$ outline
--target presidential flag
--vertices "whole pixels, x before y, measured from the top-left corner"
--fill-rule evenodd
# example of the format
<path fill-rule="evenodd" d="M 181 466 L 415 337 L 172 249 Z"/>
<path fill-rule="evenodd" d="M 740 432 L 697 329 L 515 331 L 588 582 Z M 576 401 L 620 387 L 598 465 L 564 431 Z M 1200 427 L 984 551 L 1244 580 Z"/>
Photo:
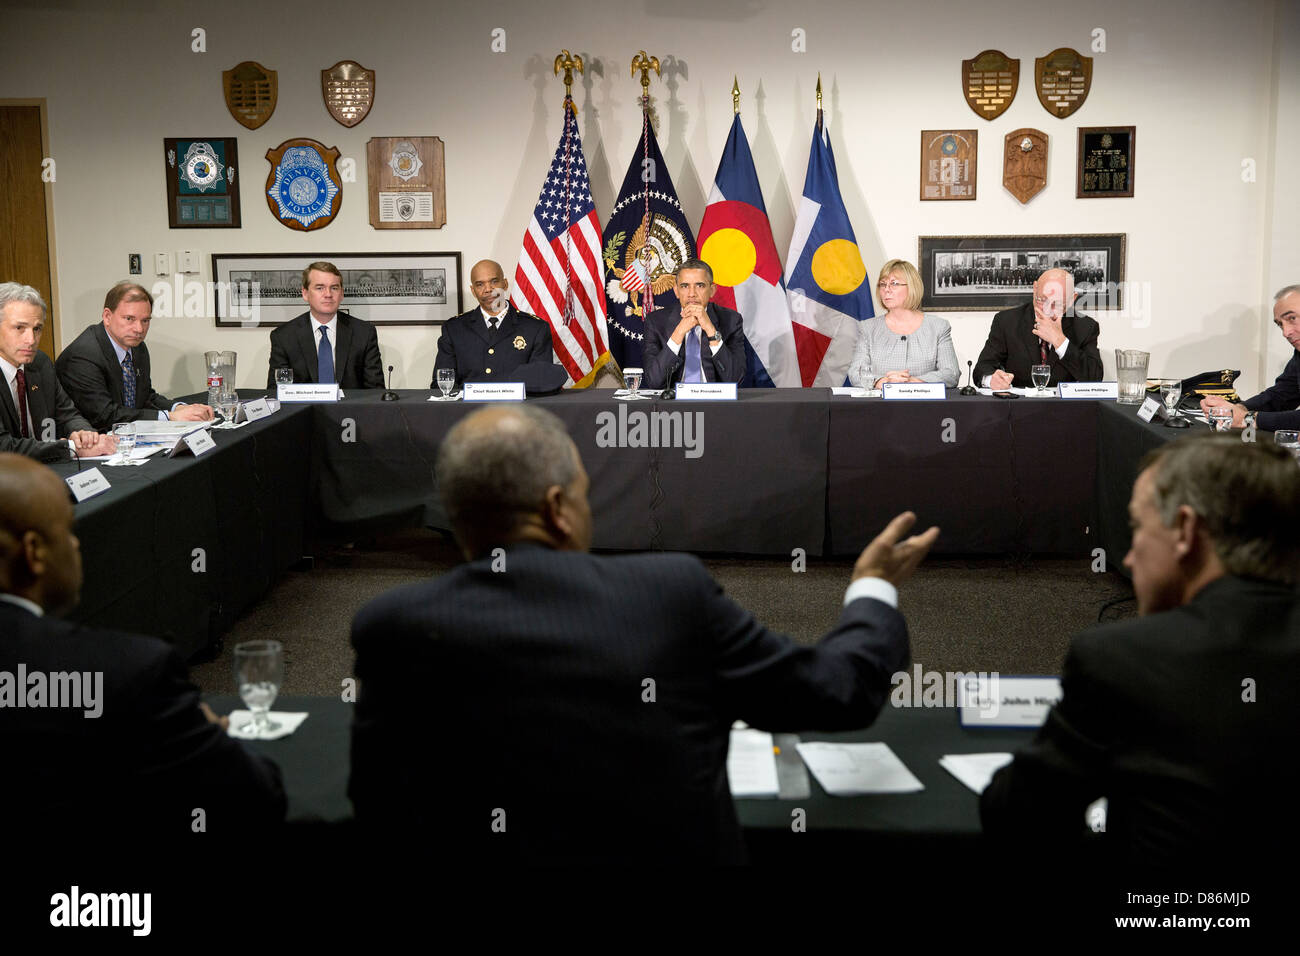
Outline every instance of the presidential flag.
<path fill-rule="evenodd" d="M 833 152 L 819 111 L 814 130 L 804 189 L 786 262 L 785 282 L 788 292 L 801 381 L 804 386 L 839 386 L 845 383 L 857 338 L 859 322 L 874 315 L 871 286 L 840 192 Z"/>
<path fill-rule="evenodd" d="M 746 337 L 747 375 L 744 383 L 750 386 L 797 387 L 801 384 L 792 324 L 779 260 L 751 153 L 737 113 L 708 200 L 699 234 L 699 257 L 712 268 L 717 289 L 713 301 L 741 313 Z"/>
<path fill-rule="evenodd" d="M 639 138 L 612 213 L 602 236 L 611 351 L 620 368 L 641 366 L 645 315 L 654 309 L 674 302 L 671 291 L 679 265 L 695 256 L 695 239 L 684 215 L 654 133 L 647 110 L 643 109 L 643 131 Z"/>
<path fill-rule="evenodd" d="M 565 96 L 563 132 L 524 238 L 517 266 L 511 299 L 517 309 L 535 314 L 551 325 L 555 358 L 566 368 L 572 388 L 592 385 L 600 368 L 610 360 L 604 298 L 599 266 L 601 239 L 571 96 Z"/>

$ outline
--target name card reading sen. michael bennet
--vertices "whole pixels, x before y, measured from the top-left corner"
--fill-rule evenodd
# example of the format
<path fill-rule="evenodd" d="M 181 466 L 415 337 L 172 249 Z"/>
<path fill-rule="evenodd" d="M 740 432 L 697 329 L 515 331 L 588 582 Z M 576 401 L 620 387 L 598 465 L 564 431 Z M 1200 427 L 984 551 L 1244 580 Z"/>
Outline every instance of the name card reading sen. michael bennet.
<path fill-rule="evenodd" d="M 882 384 L 882 397 L 886 400 L 946 400 L 946 387 L 942 382 L 934 383 L 911 383 L 887 382 Z"/>
<path fill-rule="evenodd" d="M 277 397 L 281 403 L 291 402 L 337 402 L 342 396 L 341 388 L 336 384 L 295 383 L 291 384 L 278 384 L 277 389 Z"/>
<path fill-rule="evenodd" d="M 737 383 L 677 383 L 675 387 L 675 395 L 678 400 L 735 400 L 737 396 Z"/>
<path fill-rule="evenodd" d="M 1118 381 L 1112 382 L 1062 382 L 1057 385 L 1060 398 L 1065 399 L 1101 399 L 1118 400 Z"/>
<path fill-rule="evenodd" d="M 467 383 L 463 387 L 463 400 L 468 402 L 479 401 L 523 401 L 525 397 L 525 387 L 523 382 L 484 383 Z"/>
<path fill-rule="evenodd" d="M 67 477 L 65 480 L 77 502 L 81 502 L 109 490 L 111 485 L 97 467 Z"/>

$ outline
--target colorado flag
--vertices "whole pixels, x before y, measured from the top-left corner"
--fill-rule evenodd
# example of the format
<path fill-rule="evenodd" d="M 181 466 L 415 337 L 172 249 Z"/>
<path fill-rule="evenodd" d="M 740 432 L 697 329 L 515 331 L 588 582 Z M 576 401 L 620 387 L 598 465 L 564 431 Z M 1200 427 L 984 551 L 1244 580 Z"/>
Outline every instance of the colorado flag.
<path fill-rule="evenodd" d="M 746 338 L 747 372 L 744 384 L 753 387 L 800 387 L 800 381 L 794 334 L 779 261 L 751 153 L 737 113 L 708 200 L 698 238 L 699 258 L 711 266 L 717 290 L 713 301 L 741 313 Z"/>
<path fill-rule="evenodd" d="M 866 270 L 839 190 L 834 156 L 819 113 L 814 131 L 805 184 L 787 259 L 785 282 L 789 294 L 794 336 L 798 351 L 799 377 L 804 386 L 839 386 L 845 384 L 857 337 L 858 322 L 874 315 L 870 282 L 866 282 Z"/>

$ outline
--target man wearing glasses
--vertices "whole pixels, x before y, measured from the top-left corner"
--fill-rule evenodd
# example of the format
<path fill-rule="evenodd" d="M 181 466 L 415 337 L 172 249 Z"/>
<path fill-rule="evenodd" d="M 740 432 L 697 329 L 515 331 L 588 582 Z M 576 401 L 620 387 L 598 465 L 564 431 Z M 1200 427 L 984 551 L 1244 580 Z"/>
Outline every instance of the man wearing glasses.
<path fill-rule="evenodd" d="M 1004 310 L 995 315 L 988 338 L 974 369 L 975 378 L 985 387 L 1003 391 L 1012 386 L 1028 387 L 1032 384 L 1031 369 L 1034 365 L 1050 365 L 1049 387 L 1063 381 L 1100 381 L 1104 372 L 1098 347 L 1099 325 L 1092 317 L 1073 311 L 1074 285 L 1071 273 L 1062 269 L 1049 269 L 1041 274 L 1034 284 L 1032 301 L 1016 308 Z"/>

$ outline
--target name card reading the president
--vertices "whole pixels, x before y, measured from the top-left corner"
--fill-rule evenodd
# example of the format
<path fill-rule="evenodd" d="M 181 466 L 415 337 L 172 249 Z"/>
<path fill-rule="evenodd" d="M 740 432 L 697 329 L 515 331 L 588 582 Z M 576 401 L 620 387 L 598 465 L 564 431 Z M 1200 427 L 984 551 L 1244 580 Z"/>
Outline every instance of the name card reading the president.
<path fill-rule="evenodd" d="M 882 397 L 887 400 L 946 400 L 946 387 L 942 382 L 932 383 L 911 383 L 887 382 L 882 384 Z"/>
<path fill-rule="evenodd" d="M 248 422 L 254 422 L 260 419 L 267 417 L 272 413 L 265 397 L 249 402 L 243 403 L 242 407 L 244 420 Z"/>
<path fill-rule="evenodd" d="M 1118 382 L 1059 382 L 1058 390 L 1061 399 L 1101 399 L 1118 400 Z"/>
<path fill-rule="evenodd" d="M 463 400 L 468 402 L 479 401 L 523 401 L 525 397 L 525 387 L 523 382 L 486 383 L 471 383 L 465 382 L 463 388 Z"/>
<path fill-rule="evenodd" d="M 1153 418 L 1163 405 L 1152 396 L 1147 396 L 1138 411 L 1138 417 L 1145 422 L 1151 422 Z"/>
<path fill-rule="evenodd" d="M 294 384 L 278 384 L 277 389 L 277 397 L 281 403 L 308 402 L 337 402 L 341 396 L 341 390 L 338 384 L 292 383 Z"/>
<path fill-rule="evenodd" d="M 737 383 L 727 383 L 715 382 L 713 383 L 677 383 L 675 387 L 675 395 L 678 400 L 737 400 Z"/>
<path fill-rule="evenodd" d="M 111 485 L 97 467 L 88 470 L 66 478 L 65 480 L 77 502 L 82 502 L 109 490 Z"/>
<path fill-rule="evenodd" d="M 975 686 L 965 688 L 964 694 L 958 702 L 960 724 L 964 727 L 993 727 L 1034 728 L 1042 726 L 1051 707 L 1061 699 L 1062 693 L 1059 679 L 1055 677 L 1025 676 L 1010 677 L 991 674 L 978 676 L 973 682 Z"/>

